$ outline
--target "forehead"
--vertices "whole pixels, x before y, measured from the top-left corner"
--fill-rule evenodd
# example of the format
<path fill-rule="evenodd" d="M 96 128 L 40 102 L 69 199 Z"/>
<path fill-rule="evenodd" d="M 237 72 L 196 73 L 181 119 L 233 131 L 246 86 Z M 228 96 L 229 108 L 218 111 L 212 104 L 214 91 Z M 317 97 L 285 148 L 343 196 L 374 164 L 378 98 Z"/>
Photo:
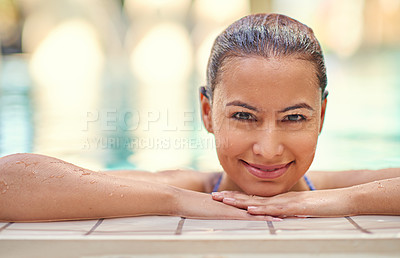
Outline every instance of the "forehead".
<path fill-rule="evenodd" d="M 316 102 L 320 102 L 321 98 L 321 92 L 318 84 L 318 80 L 313 63 L 309 61 L 294 57 L 276 58 L 267 59 L 262 57 L 235 57 L 230 59 L 223 65 L 219 83 L 215 89 L 214 96 L 216 102 L 220 101 L 224 102 L 233 98 L 238 98 L 244 101 L 265 104 L 273 104 L 277 102 L 281 104 L 299 101 Z"/>

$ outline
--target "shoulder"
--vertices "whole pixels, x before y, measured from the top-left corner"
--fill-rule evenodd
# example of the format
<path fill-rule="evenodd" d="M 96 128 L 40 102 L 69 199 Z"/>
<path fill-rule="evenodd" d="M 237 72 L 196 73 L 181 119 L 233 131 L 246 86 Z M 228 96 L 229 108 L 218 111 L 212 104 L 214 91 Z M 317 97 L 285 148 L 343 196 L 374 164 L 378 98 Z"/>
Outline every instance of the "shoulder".
<path fill-rule="evenodd" d="M 355 173 L 353 173 L 349 170 L 350 171 L 311 171 L 307 172 L 308 179 L 312 181 L 316 189 L 320 190 L 327 189 L 333 189 L 347 187 L 353 185 L 354 185 L 354 178 L 360 176 Z"/>

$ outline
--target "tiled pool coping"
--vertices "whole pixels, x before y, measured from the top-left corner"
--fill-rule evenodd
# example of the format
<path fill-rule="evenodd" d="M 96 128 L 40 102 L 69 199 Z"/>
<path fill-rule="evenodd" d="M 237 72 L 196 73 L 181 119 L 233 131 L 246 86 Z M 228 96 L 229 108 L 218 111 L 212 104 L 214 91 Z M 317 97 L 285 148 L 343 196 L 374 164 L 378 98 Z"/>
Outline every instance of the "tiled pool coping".
<path fill-rule="evenodd" d="M 260 257 L 266 254 L 284 257 L 318 256 L 322 255 L 340 257 L 400 257 L 400 216 L 359 216 L 339 218 L 324 218 L 286 219 L 281 222 L 237 221 L 229 220 L 197 220 L 174 217 L 152 216 L 143 217 L 40 223 L 0 223 L 0 257 L 121 257 Z"/>

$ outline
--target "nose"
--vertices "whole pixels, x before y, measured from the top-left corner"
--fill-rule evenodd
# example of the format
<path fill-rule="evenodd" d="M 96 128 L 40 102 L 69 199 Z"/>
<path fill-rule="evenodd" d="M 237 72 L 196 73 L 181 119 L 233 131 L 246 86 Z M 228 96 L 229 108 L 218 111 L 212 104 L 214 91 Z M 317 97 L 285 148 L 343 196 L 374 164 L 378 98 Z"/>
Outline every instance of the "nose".
<path fill-rule="evenodd" d="M 282 140 L 282 136 L 277 129 L 278 128 L 269 128 L 267 129 L 261 130 L 256 133 L 256 139 L 253 145 L 253 150 L 254 154 L 259 155 L 260 155 L 264 158 L 268 159 L 272 159 L 283 154 L 284 148 L 284 146 Z"/>

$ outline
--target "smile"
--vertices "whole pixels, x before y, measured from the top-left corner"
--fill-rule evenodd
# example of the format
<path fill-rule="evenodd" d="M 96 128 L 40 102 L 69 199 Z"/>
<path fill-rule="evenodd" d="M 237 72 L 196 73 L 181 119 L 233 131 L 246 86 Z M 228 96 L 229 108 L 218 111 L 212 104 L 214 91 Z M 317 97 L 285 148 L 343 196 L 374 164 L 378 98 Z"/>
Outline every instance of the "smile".
<path fill-rule="evenodd" d="M 279 177 L 283 175 L 294 161 L 284 164 L 269 166 L 260 165 L 256 164 L 251 164 L 241 160 L 241 161 L 248 171 L 250 173 L 256 177 L 263 179 L 274 179 Z"/>

